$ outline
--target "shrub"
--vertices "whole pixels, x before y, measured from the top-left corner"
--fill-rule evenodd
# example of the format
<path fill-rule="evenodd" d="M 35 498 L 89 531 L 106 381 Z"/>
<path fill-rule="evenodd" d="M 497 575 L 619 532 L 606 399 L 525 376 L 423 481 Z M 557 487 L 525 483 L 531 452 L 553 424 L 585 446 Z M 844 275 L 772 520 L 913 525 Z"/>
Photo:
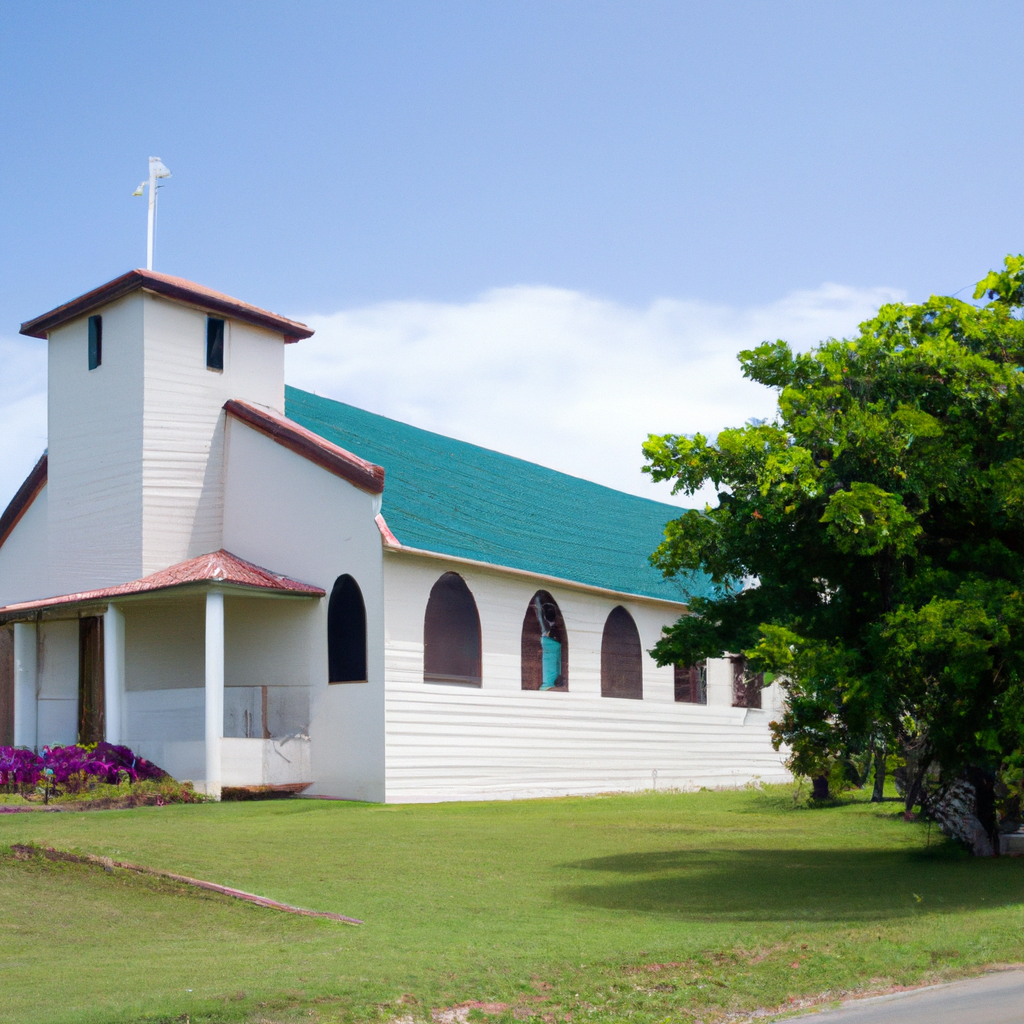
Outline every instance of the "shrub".
<path fill-rule="evenodd" d="M 87 790 L 51 797 L 51 804 L 78 809 L 117 809 L 147 806 L 162 806 L 172 804 L 208 802 L 209 797 L 195 792 L 191 782 L 182 783 L 165 774 L 162 778 L 141 780 L 127 784 L 118 785 L 99 783 Z"/>
<path fill-rule="evenodd" d="M 20 748 L 0 747 L 0 789 L 10 793 L 30 791 L 34 789 L 41 779 L 43 772 L 42 759 L 32 751 Z"/>
<path fill-rule="evenodd" d="M 24 748 L 0 747 L 0 791 L 28 795 L 41 786 L 53 795 L 64 795 L 90 791 L 99 784 L 114 785 L 164 779 L 168 774 L 151 762 L 135 754 L 127 747 L 101 742 L 93 745 L 76 745 L 45 747 L 40 755 Z"/>

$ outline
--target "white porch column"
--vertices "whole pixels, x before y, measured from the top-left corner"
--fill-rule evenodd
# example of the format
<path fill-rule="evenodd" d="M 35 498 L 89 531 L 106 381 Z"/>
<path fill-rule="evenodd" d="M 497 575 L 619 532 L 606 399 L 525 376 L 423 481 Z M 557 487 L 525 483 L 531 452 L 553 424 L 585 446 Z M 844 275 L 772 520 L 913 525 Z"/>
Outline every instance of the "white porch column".
<path fill-rule="evenodd" d="M 206 598 L 205 644 L 205 730 L 206 752 L 206 793 L 219 800 L 221 792 L 221 742 L 223 734 L 224 706 L 224 597 L 221 591 L 209 591 Z"/>
<path fill-rule="evenodd" d="M 15 691 L 14 696 L 14 745 L 34 749 L 37 744 L 37 628 L 35 622 L 16 622 L 14 626 Z"/>
<path fill-rule="evenodd" d="M 122 744 L 124 735 L 124 669 L 125 663 L 124 640 L 124 615 L 114 604 L 109 604 L 104 615 L 103 633 L 104 653 L 104 717 L 106 741 L 113 744 Z"/>

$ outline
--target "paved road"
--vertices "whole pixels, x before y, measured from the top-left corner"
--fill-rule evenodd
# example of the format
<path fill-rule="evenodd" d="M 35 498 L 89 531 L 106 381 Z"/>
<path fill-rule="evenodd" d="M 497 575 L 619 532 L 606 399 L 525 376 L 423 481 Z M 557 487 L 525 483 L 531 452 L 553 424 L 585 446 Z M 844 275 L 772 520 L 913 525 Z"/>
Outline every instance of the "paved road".
<path fill-rule="evenodd" d="M 850 1001 L 838 1009 L 795 1018 L 808 1024 L 922 1024 L 1024 1024 L 1024 971 L 1015 970 L 995 973 L 968 980 L 912 992 Z"/>

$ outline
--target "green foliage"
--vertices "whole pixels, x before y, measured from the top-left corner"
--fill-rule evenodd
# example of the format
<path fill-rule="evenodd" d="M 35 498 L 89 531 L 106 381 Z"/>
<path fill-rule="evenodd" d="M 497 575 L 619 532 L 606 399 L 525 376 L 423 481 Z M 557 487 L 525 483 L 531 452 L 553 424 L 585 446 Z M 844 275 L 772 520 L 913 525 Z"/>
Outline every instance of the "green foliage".
<path fill-rule="evenodd" d="M 651 436 L 645 446 L 646 470 L 657 480 L 674 480 L 674 492 L 692 494 L 709 482 L 720 490 L 717 506 L 687 512 L 670 525 L 652 561 L 667 575 L 702 569 L 722 587 L 718 596 L 692 602 L 690 614 L 670 628 L 652 651 L 660 664 L 688 663 L 727 652 L 745 652 L 755 666 L 784 676 L 789 708 L 774 726 L 776 745 L 788 744 L 796 772 L 826 775 L 833 764 L 877 744 L 912 744 L 923 767 L 936 762 L 947 779 L 967 764 L 1008 765 L 1020 749 L 1024 716 L 1024 325 L 1017 312 L 1024 303 L 1024 256 L 1015 256 L 979 283 L 976 295 L 992 299 L 982 307 L 942 296 L 917 305 L 887 304 L 850 339 L 828 339 L 808 353 L 795 352 L 781 340 L 739 354 L 744 375 L 779 392 L 775 420 L 723 431 L 713 443 L 707 437 Z"/>

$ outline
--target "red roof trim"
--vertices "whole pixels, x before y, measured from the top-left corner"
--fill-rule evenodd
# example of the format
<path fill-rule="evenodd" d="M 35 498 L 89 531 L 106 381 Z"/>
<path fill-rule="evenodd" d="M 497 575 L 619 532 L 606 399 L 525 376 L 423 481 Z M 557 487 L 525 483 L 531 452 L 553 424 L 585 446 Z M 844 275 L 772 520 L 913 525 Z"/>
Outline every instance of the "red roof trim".
<path fill-rule="evenodd" d="M 54 597 L 0 607 L 0 617 L 72 604 L 95 602 L 157 591 L 198 583 L 218 583 L 250 589 L 317 597 L 325 597 L 325 591 L 318 587 L 276 574 L 221 549 L 183 562 L 138 580 L 116 586 Z"/>
<path fill-rule="evenodd" d="M 45 339 L 49 331 L 64 323 L 136 290 L 143 289 L 182 302 L 188 303 L 227 317 L 259 326 L 284 335 L 286 344 L 310 337 L 314 332 L 304 324 L 286 318 L 184 279 L 147 270 L 136 269 L 21 325 L 20 334 Z"/>
<path fill-rule="evenodd" d="M 44 452 L 3 513 L 0 517 L 0 545 L 1 547 L 48 481 L 48 456 Z"/>
<path fill-rule="evenodd" d="M 230 400 L 224 404 L 225 412 L 282 445 L 336 475 L 371 493 L 378 494 L 383 493 L 385 472 L 383 468 L 360 458 L 285 417 L 240 400 Z"/>
<path fill-rule="evenodd" d="M 375 521 L 381 534 L 384 547 L 397 549 L 403 546 L 388 526 L 382 514 L 378 513 L 375 518 Z"/>

